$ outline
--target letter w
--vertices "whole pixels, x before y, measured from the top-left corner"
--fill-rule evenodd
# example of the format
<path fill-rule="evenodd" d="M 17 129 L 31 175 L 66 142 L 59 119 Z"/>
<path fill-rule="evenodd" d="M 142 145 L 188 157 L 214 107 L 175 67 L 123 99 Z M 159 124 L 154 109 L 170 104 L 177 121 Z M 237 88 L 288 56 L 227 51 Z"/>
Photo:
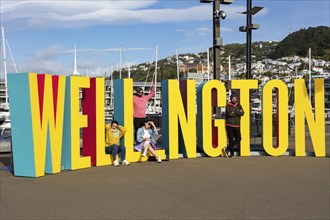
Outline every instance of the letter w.
<path fill-rule="evenodd" d="M 65 89 L 66 76 L 52 76 L 48 74 L 37 75 L 35 74 L 29 74 L 30 92 L 32 119 L 32 126 L 36 175 L 37 176 L 42 176 L 46 173 L 50 173 L 52 174 L 60 172 L 62 147 L 63 128 Z"/>

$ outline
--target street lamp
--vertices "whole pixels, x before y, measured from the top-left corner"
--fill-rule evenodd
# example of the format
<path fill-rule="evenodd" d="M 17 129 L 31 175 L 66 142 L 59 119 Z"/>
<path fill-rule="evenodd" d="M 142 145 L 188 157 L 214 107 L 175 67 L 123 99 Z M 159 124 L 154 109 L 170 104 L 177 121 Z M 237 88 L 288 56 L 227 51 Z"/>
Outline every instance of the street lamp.
<path fill-rule="evenodd" d="M 224 19 L 226 18 L 226 14 L 224 11 L 220 10 L 220 4 L 228 4 L 226 5 L 233 3 L 233 0 L 200 0 L 201 3 L 209 3 L 213 2 L 213 69 L 214 79 L 220 80 L 220 48 L 223 44 L 222 38 L 220 36 L 220 19 Z M 215 114 L 216 118 L 220 118 L 221 113 L 221 109 L 217 107 L 214 112 L 215 112 Z"/>
<path fill-rule="evenodd" d="M 251 61 L 252 53 L 251 55 L 252 37 L 252 30 L 255 30 L 260 28 L 259 24 L 252 24 L 252 15 L 254 15 L 258 13 L 259 11 L 263 9 L 263 7 L 256 6 L 252 8 L 252 0 L 247 0 L 247 11 L 241 13 L 247 15 L 247 22 L 246 26 L 243 26 L 239 27 L 239 31 L 242 32 L 246 32 L 246 78 L 249 79 L 251 78 Z"/>
<path fill-rule="evenodd" d="M 224 11 L 220 10 L 220 4 L 228 4 L 226 5 L 233 3 L 233 0 L 200 0 L 201 3 L 209 3 L 213 2 L 213 69 L 214 79 L 216 79 L 220 80 L 220 48 L 223 44 L 222 38 L 220 36 L 220 19 L 224 19 L 226 18 L 226 14 Z"/>

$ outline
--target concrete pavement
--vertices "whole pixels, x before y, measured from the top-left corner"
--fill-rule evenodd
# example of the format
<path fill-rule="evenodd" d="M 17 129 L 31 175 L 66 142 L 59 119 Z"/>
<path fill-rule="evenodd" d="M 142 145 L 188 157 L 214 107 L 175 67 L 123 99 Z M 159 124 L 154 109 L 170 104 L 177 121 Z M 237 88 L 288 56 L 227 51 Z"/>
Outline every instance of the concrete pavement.
<path fill-rule="evenodd" d="M 284 156 L 280 157 L 258 156 L 251 157 L 221 158 L 211 158 L 183 159 L 167 161 L 160 164 L 155 162 L 135 163 L 128 167 L 121 166 L 116 168 L 112 166 L 96 167 L 75 171 L 65 171 L 55 175 L 49 175 L 39 178 L 28 178 L 14 177 L 9 171 L 1 170 L 0 175 L 1 192 L 0 197 L 0 219 L 330 219 L 329 209 L 330 205 L 329 185 L 330 177 L 330 158 L 300 157 Z M 8 155 L 0 154 L 1 166 L 8 165 L 9 161 Z"/>

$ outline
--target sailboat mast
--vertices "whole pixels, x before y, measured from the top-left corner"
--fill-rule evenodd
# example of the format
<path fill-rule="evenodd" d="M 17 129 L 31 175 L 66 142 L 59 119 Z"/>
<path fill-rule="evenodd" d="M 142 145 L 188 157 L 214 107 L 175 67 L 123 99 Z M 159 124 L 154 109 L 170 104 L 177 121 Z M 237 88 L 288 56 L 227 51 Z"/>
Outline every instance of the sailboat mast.
<path fill-rule="evenodd" d="M 311 48 L 309 48 L 309 98 L 311 101 Z"/>
<path fill-rule="evenodd" d="M 121 80 L 121 76 L 122 62 L 122 46 L 121 44 L 119 49 L 120 57 L 120 62 L 119 73 L 119 77 Z"/>
<path fill-rule="evenodd" d="M 9 53 L 14 66 L 15 72 L 18 73 L 17 67 L 12 54 L 9 44 L 7 40 L 8 39 L 4 39 L 6 40 L 6 44 L 8 48 Z"/>
<path fill-rule="evenodd" d="M 229 61 L 228 66 L 228 88 L 230 88 L 231 78 L 231 57 L 229 54 L 229 59 L 228 63 Z M 231 95 L 231 89 L 229 89 L 229 98 Z"/>
<path fill-rule="evenodd" d="M 113 65 L 111 65 L 110 70 L 110 109 L 113 109 Z"/>
<path fill-rule="evenodd" d="M 73 75 L 79 75 L 78 70 L 77 72 L 77 68 L 76 53 L 76 45 L 75 43 L 74 50 L 74 68 Z"/>
<path fill-rule="evenodd" d="M 157 88 L 157 77 L 158 61 L 158 45 L 156 45 L 156 53 L 155 68 L 155 77 L 154 81 L 155 87 L 154 104 L 154 109 L 155 111 L 156 104 Z"/>
<path fill-rule="evenodd" d="M 176 49 L 176 53 L 177 65 L 177 78 L 179 81 L 179 60 L 178 49 Z"/>
<path fill-rule="evenodd" d="M 74 72 L 77 72 L 76 65 L 76 45 L 75 43 L 74 54 Z"/>
<path fill-rule="evenodd" d="M 209 82 L 210 78 L 210 63 L 209 59 L 210 61 L 209 47 L 207 50 L 207 74 L 208 74 L 207 79 Z"/>
<path fill-rule="evenodd" d="M 3 58 L 4 72 L 5 86 L 4 90 L 5 88 L 5 101 L 6 105 L 8 103 L 8 99 L 7 84 L 7 64 L 6 51 L 5 38 L 4 27 L 1 27 L 2 35 L 2 40 L 3 54 Z"/>

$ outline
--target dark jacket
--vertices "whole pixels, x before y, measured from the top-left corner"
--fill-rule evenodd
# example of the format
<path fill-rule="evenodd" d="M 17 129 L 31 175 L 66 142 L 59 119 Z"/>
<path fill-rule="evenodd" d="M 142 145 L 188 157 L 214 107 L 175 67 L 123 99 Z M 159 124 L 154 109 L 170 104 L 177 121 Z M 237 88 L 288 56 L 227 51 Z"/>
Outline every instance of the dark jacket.
<path fill-rule="evenodd" d="M 234 105 L 232 102 L 229 102 L 226 106 L 226 126 L 237 127 L 239 127 L 240 123 L 240 117 L 244 115 L 244 111 L 241 105 L 236 102 Z"/>

